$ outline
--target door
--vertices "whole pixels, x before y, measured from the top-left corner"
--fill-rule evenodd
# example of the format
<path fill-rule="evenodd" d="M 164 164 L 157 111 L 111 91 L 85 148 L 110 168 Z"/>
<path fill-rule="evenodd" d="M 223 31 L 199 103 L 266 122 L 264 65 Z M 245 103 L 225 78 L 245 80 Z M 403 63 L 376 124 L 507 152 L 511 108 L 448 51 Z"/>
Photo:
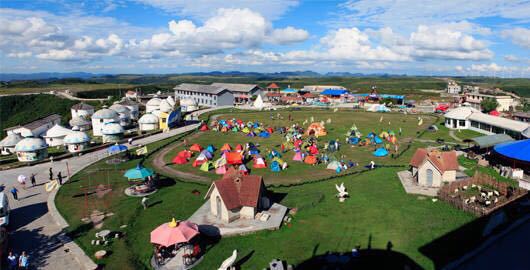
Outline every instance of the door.
<path fill-rule="evenodd" d="M 433 184 L 433 171 L 431 169 L 427 169 L 426 172 L 427 176 L 426 174 L 426 182 L 427 186 L 431 187 Z"/>
<path fill-rule="evenodd" d="M 222 208 L 221 204 L 221 200 L 219 196 L 217 196 L 216 199 L 216 209 L 217 209 L 216 213 L 217 213 L 216 215 L 218 219 L 221 219 L 221 211 L 222 213 L 221 206 Z"/>

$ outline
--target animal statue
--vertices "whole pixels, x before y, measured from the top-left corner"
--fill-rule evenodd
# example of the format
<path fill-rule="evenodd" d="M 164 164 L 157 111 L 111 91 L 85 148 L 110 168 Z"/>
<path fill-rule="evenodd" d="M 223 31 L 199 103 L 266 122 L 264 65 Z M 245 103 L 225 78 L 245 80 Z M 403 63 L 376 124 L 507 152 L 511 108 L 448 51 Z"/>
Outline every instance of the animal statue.
<path fill-rule="evenodd" d="M 219 266 L 218 270 L 227 270 L 235 263 L 237 256 L 237 250 L 233 250 L 233 252 L 231 256 L 224 260 L 220 267 Z"/>
<path fill-rule="evenodd" d="M 335 185 L 336 188 L 338 192 L 337 197 L 340 199 L 342 199 L 342 201 L 349 196 L 349 194 L 346 190 L 346 186 L 345 188 L 344 183 L 340 183 L 342 184 L 340 186 L 336 184 Z"/>

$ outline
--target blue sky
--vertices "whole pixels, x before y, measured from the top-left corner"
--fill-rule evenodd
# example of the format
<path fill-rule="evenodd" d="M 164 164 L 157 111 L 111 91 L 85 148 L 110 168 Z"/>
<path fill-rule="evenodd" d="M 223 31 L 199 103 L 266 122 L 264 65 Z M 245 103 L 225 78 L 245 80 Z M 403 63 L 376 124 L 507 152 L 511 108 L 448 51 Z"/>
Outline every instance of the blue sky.
<path fill-rule="evenodd" d="M 349 72 L 436 75 L 475 75 L 511 77 L 530 77 L 530 1 L 483 0 L 479 1 L 459 0 L 440 1 L 436 0 L 361 0 L 327 1 L 270 0 L 266 1 L 239 0 L 223 1 L 199 0 L 119 0 L 83 1 L 51 0 L 15 1 L 1 0 L 0 5 L 0 72 L 18 73 L 83 71 L 97 73 L 173 73 L 220 70 L 224 71 L 233 70 L 267 72 L 302 70 L 312 70 L 320 72 Z"/>

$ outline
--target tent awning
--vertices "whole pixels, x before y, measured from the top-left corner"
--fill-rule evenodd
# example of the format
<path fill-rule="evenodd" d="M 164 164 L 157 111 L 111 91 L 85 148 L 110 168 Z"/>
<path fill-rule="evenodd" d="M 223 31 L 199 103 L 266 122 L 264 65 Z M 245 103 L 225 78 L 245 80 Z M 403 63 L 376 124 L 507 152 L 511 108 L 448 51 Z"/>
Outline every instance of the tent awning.
<path fill-rule="evenodd" d="M 514 141 L 514 139 L 508 135 L 506 134 L 495 134 L 493 135 L 489 135 L 477 137 L 472 139 L 473 142 L 481 149 L 495 146 L 496 145 L 503 143 Z"/>

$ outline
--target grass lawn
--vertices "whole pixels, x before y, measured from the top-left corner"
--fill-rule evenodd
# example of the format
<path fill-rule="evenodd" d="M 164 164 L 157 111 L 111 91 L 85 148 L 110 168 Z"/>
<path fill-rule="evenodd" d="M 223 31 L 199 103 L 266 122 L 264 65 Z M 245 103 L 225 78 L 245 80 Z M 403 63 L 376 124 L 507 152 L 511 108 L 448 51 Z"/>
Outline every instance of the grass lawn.
<path fill-rule="evenodd" d="M 467 144 L 461 141 L 456 140 L 448 134 L 450 130 L 444 125 L 444 120 L 442 116 L 440 116 L 441 121 L 440 119 L 436 124 L 439 130 L 435 132 L 428 131 L 424 133 L 420 136 L 420 139 L 431 140 L 443 139 L 445 143 L 446 142 L 450 142 L 460 144 L 467 147 Z M 485 135 L 472 130 L 454 130 L 454 135 L 462 140 L 474 138 Z"/>
<path fill-rule="evenodd" d="M 66 84 L 58 83 L 54 83 L 56 84 L 51 84 L 35 86 L 23 87 L 18 86 L 14 87 L 4 87 L 0 88 L 0 94 L 10 94 L 31 93 L 35 93 L 48 92 L 52 90 L 58 91 L 69 90 L 72 92 L 87 91 L 99 90 L 106 89 L 127 89 L 135 86 L 131 84 L 104 83 L 85 83 L 64 83 Z"/>
<path fill-rule="evenodd" d="M 467 175 L 472 176 L 477 172 L 489 175 L 501 182 L 509 183 L 510 185 L 514 187 L 518 187 L 518 181 L 508 178 L 502 176 L 490 166 L 486 167 L 480 166 L 478 165 L 478 161 L 471 159 L 469 159 L 464 156 L 459 156 L 458 159 L 460 165 L 466 168 L 466 170 L 464 171 Z"/>
<path fill-rule="evenodd" d="M 276 119 L 278 112 L 282 116 L 283 120 L 270 120 L 270 112 L 245 112 L 224 114 L 218 119 L 228 119 L 237 118 L 245 121 L 259 121 L 266 126 L 286 126 L 295 123 L 301 124 L 304 120 L 314 116 L 315 121 L 325 121 L 331 119 L 331 124 L 326 124 L 328 135 L 319 139 L 319 147 L 322 151 L 324 143 L 337 139 L 341 142 L 341 150 L 330 155 L 339 160 L 343 157 L 345 161 L 351 160 L 360 164 L 355 170 L 360 170 L 373 159 L 378 164 L 394 165 L 399 164 L 407 164 L 413 152 L 409 150 L 397 159 L 392 159 L 390 155 L 386 157 L 374 157 L 371 153 L 375 150 L 375 146 L 355 147 L 345 143 L 345 135 L 353 124 L 357 126 L 364 136 L 373 131 L 379 134 L 383 130 L 391 129 L 397 133 L 400 126 L 403 132 L 402 136 L 398 136 L 398 142 L 402 145 L 413 140 L 417 131 L 424 129 L 434 122 L 435 118 L 431 116 L 423 116 L 424 122 L 421 126 L 417 125 L 417 116 L 397 114 L 390 114 L 344 111 L 333 112 L 329 110 L 315 111 L 301 110 L 303 111 L 281 111 L 272 113 Z M 255 169 L 252 173 L 263 175 L 267 184 L 274 184 L 297 183 L 321 178 L 334 175 L 334 171 L 325 169 L 325 164 L 313 166 L 301 162 L 291 161 L 295 151 L 287 151 L 281 158 L 289 164 L 289 169 L 279 172 L 273 172 L 269 169 Z M 188 144 L 197 143 L 205 147 L 211 143 L 218 149 L 228 142 L 233 148 L 237 144 L 244 144 L 250 142 L 258 144 L 262 156 L 270 163 L 266 156 L 269 150 L 274 149 L 280 152 L 280 145 L 284 140 L 281 134 L 274 133 L 270 138 L 248 137 L 243 133 L 206 131 L 208 132 L 201 132 L 197 138 L 189 139 Z M 168 165 L 173 168 L 184 172 L 188 172 L 214 179 L 218 178 L 214 171 L 206 172 L 200 171 L 198 167 L 194 167 L 190 163 L 182 165 Z M 169 152 L 164 158 L 165 163 L 170 163 L 174 156 L 186 147 L 182 145 Z M 220 157 L 220 151 L 215 151 L 213 161 Z M 252 171 L 252 163 L 250 159 L 245 165 Z M 288 122 L 289 113 L 295 121 Z"/>

